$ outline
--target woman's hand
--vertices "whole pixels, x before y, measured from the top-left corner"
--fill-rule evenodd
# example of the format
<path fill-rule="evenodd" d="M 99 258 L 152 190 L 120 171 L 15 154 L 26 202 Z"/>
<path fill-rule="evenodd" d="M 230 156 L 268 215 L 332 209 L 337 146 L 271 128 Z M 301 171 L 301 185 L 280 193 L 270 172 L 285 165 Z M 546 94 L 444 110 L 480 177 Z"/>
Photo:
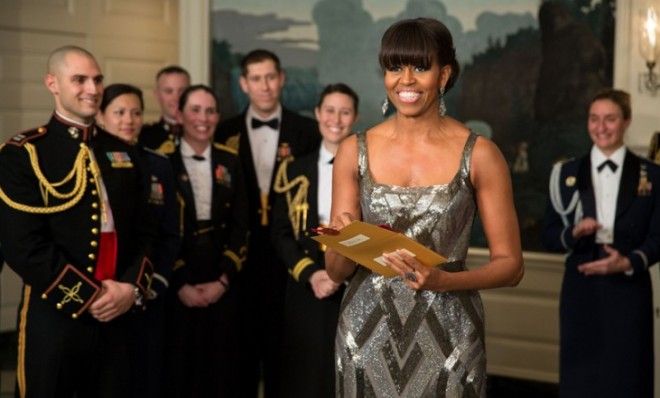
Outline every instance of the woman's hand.
<path fill-rule="evenodd" d="M 338 231 L 342 229 L 350 224 L 355 220 L 351 214 L 346 212 L 339 214 L 333 218 L 329 226 L 329 227 Z"/>
<path fill-rule="evenodd" d="M 577 225 L 574 226 L 572 233 L 573 238 L 577 239 L 586 236 L 592 235 L 598 231 L 602 226 L 594 218 L 590 217 L 586 217 L 579 221 Z"/>
<path fill-rule="evenodd" d="M 581 264 L 577 267 L 578 271 L 586 276 L 595 275 L 603 275 L 627 272 L 632 270 L 632 266 L 628 257 L 622 255 L 615 249 L 608 245 L 604 245 L 603 248 L 608 255 L 607 257 L 597 260 Z"/>
<path fill-rule="evenodd" d="M 315 272 L 310 276 L 309 281 L 315 296 L 318 299 L 323 299 L 331 295 L 336 292 L 340 285 L 339 283 L 332 281 L 325 270 L 320 270 Z"/>
<path fill-rule="evenodd" d="M 177 292 L 178 297 L 183 304 L 188 307 L 208 307 L 209 302 L 202 293 L 202 291 L 195 286 L 188 284 L 184 284 Z"/>
<path fill-rule="evenodd" d="M 201 292 L 201 294 L 209 304 L 216 303 L 224 294 L 227 290 L 223 284 L 223 282 L 217 281 L 210 281 L 212 282 L 201 283 L 194 286 Z"/>
<path fill-rule="evenodd" d="M 412 256 L 405 250 L 398 250 L 388 253 L 382 253 L 388 265 L 399 274 L 410 288 L 416 290 L 431 290 L 440 291 L 440 276 L 442 271 L 434 267 L 427 267 L 420 263 L 416 258 Z"/>

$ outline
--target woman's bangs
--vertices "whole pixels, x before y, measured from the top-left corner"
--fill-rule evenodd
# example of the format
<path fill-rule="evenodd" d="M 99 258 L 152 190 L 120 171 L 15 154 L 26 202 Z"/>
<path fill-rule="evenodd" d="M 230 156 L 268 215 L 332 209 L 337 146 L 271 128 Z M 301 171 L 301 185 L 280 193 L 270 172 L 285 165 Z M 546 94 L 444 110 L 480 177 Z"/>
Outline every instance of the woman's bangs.
<path fill-rule="evenodd" d="M 394 35 L 390 36 L 388 42 L 384 44 L 381 49 L 380 60 L 381 67 L 385 69 L 390 69 L 394 67 L 405 65 L 412 65 L 427 68 L 431 68 L 436 51 L 430 39 L 424 35 L 417 29 L 402 29 Z"/>

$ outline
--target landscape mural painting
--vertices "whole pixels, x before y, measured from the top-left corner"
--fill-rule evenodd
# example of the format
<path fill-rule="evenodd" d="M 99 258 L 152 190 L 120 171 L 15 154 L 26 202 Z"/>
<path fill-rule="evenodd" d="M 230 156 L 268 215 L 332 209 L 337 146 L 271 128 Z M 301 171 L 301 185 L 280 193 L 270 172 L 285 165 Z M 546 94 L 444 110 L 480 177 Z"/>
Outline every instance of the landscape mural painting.
<path fill-rule="evenodd" d="M 213 0 L 211 4 L 212 48 L 212 83 L 220 98 L 222 118 L 230 117 L 246 109 L 247 101 L 238 84 L 240 58 L 252 49 L 265 48 L 278 53 L 286 73 L 286 83 L 282 101 L 287 108 L 312 116 L 315 104 L 324 85 L 344 81 L 360 95 L 360 115 L 358 129 L 365 130 L 382 120 L 381 105 L 384 99 L 382 76 L 377 57 L 381 34 L 396 20 L 423 16 L 436 18 L 444 22 L 452 33 L 461 67 L 461 74 L 456 85 L 446 96 L 447 114 L 465 123 L 474 131 L 491 139 L 499 146 L 510 165 L 524 250 L 541 251 L 540 236 L 545 208 L 549 173 L 555 161 L 584 154 L 591 145 L 586 130 L 587 102 L 597 91 L 612 84 L 613 63 L 615 0 L 442 0 L 248 0 Z M 471 243 L 477 247 L 488 245 L 477 219 Z"/>

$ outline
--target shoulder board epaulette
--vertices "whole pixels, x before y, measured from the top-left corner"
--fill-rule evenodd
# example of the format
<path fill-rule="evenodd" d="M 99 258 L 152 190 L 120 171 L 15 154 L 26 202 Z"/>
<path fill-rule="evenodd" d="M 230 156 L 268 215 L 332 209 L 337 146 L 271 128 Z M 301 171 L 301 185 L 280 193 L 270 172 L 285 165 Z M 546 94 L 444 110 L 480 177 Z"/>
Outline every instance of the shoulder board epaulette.
<path fill-rule="evenodd" d="M 156 150 L 147 147 L 143 147 L 144 151 L 157 156 L 161 157 L 165 159 L 168 159 L 168 156 L 165 154 Z"/>
<path fill-rule="evenodd" d="M 39 127 L 39 128 L 22 132 L 17 134 L 8 140 L 6 144 L 17 146 L 22 146 L 26 143 L 36 138 L 44 135 L 47 131 L 46 126 Z"/>
<path fill-rule="evenodd" d="M 230 136 L 225 142 L 225 145 L 237 151 L 239 150 L 240 134 L 240 132 L 234 135 Z"/>
<path fill-rule="evenodd" d="M 235 149 L 226 145 L 225 145 L 219 143 L 215 143 L 213 144 L 216 149 L 222 150 L 230 153 L 234 155 L 238 155 L 238 151 Z"/>

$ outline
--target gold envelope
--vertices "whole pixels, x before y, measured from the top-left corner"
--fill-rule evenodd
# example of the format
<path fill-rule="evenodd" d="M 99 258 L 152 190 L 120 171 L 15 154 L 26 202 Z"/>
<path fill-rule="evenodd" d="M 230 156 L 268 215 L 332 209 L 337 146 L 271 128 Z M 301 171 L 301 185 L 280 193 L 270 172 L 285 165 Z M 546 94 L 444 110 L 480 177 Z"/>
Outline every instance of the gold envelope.
<path fill-rule="evenodd" d="M 382 254 L 392 252 L 400 249 L 406 250 L 422 264 L 431 267 L 436 266 L 446 261 L 444 257 L 402 234 L 374 225 L 359 221 L 354 221 L 334 235 L 327 234 L 311 237 L 315 240 L 334 250 L 344 256 L 386 277 L 390 277 L 398 275 L 394 270 L 382 263 Z"/>

